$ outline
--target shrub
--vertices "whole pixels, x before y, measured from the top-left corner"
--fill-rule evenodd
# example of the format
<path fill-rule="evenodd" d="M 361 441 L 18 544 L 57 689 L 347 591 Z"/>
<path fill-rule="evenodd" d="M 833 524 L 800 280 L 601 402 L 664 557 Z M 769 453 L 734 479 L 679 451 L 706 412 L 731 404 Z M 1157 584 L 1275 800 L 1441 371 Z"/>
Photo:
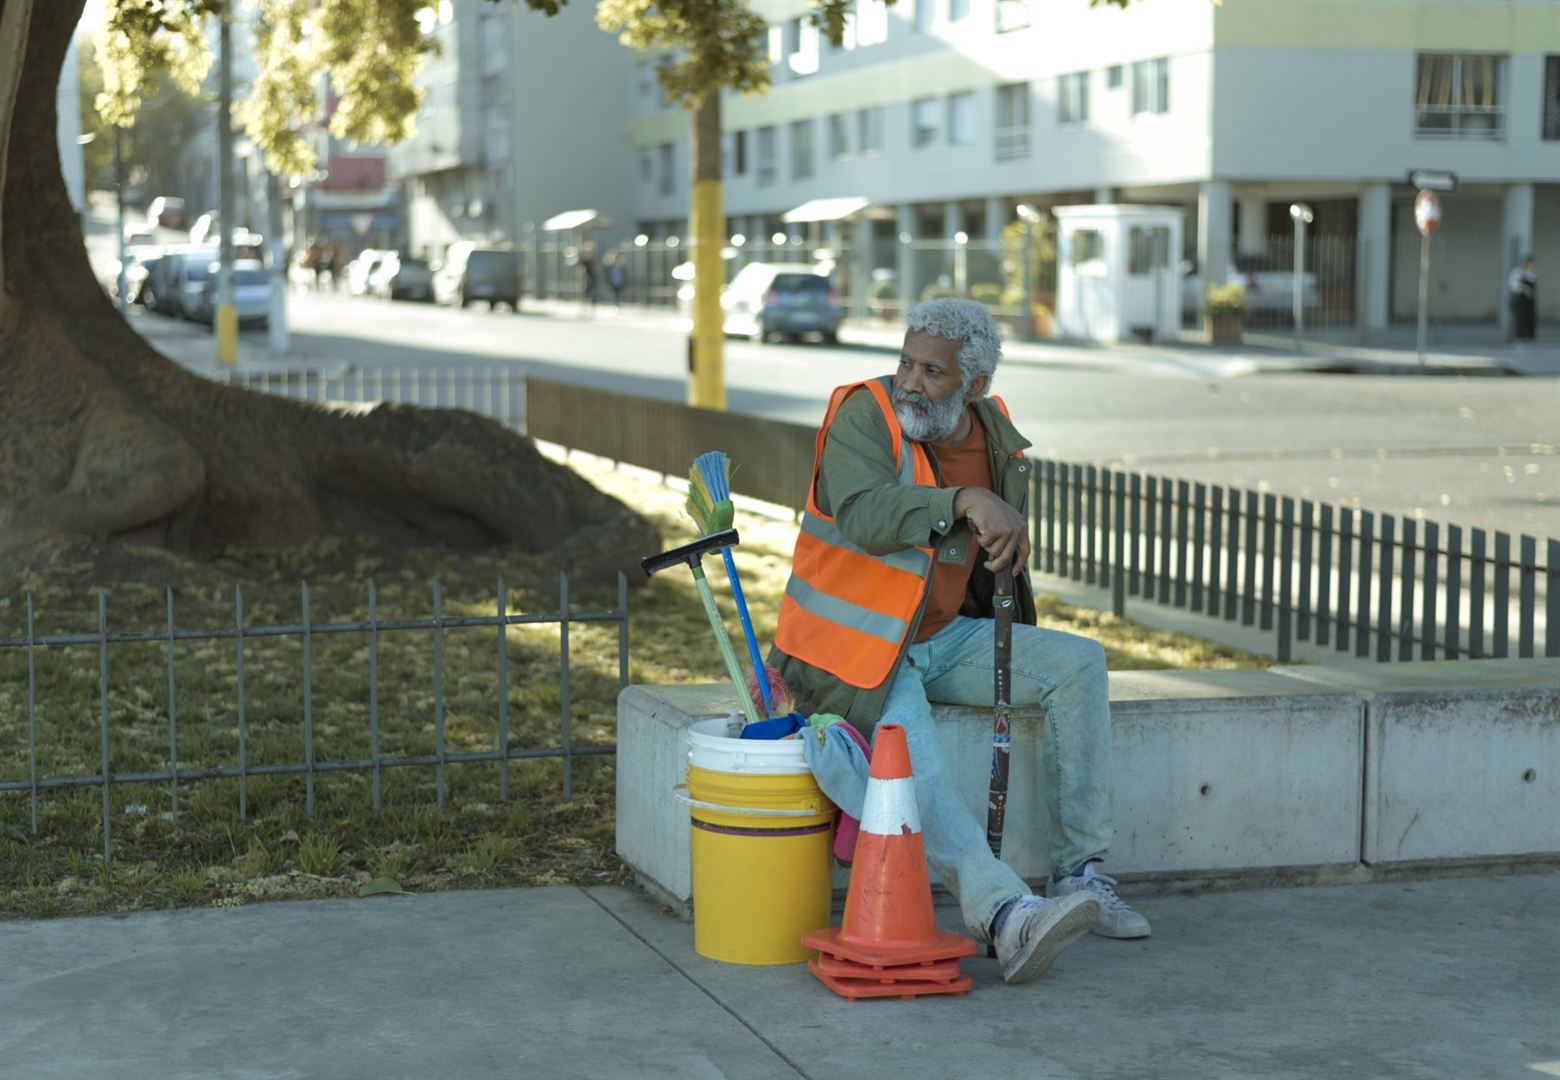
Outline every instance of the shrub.
<path fill-rule="evenodd" d="M 1206 294 L 1207 313 L 1210 317 L 1227 316 L 1240 316 L 1244 314 L 1244 288 L 1235 282 L 1227 285 L 1209 287 Z"/>

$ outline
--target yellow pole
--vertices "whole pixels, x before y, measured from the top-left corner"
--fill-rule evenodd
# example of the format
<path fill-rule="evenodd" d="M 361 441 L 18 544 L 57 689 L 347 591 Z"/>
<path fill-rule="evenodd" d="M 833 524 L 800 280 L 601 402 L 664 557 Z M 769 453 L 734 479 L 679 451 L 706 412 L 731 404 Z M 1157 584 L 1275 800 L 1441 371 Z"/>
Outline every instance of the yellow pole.
<path fill-rule="evenodd" d="M 717 410 L 726 408 L 723 363 L 723 322 L 720 290 L 725 276 L 722 256 L 724 220 L 721 181 L 706 181 L 695 183 L 693 194 L 693 257 L 695 273 L 694 316 L 692 347 L 693 352 L 689 399 L 690 405 Z"/>
<path fill-rule="evenodd" d="M 694 111 L 692 129 L 693 186 L 690 213 L 694 270 L 693 334 L 690 343 L 688 404 L 715 410 L 726 409 L 723 355 L 724 340 L 721 295 L 725 274 L 721 253 L 726 239 L 721 180 L 719 91 L 712 89 Z"/>

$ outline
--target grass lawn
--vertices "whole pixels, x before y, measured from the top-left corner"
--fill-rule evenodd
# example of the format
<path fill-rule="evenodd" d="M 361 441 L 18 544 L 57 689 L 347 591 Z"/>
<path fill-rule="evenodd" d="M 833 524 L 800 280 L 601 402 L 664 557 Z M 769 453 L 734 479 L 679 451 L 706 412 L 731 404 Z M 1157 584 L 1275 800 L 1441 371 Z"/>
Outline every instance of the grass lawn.
<path fill-rule="evenodd" d="M 571 799 L 562 797 L 563 762 L 537 758 L 511 764 L 509 800 L 500 800 L 496 763 L 448 765 L 446 806 L 437 806 L 432 766 L 383 770 L 381 811 L 372 810 L 369 771 L 316 772 L 314 816 L 306 814 L 304 776 L 250 776 L 242 821 L 236 778 L 181 783 L 176 818 L 168 785 L 114 785 L 110 794 L 114 862 L 102 861 L 101 787 L 41 791 L 36 836 L 27 793 L 0 793 L 0 917 L 60 915 L 186 905 L 230 905 L 271 898 L 356 895 L 369 882 L 388 878 L 409 891 L 493 885 L 596 883 L 625 879 L 613 852 L 613 757 L 575 759 Z M 559 581 L 540 558 L 427 551 L 393 558 L 331 540 L 300 551 L 234 551 L 219 563 L 193 563 L 153 551 L 133 551 L 92 571 L 64 545 L 49 568 L 8 584 L 0 596 L 0 638 L 25 635 L 25 593 L 34 593 L 36 633 L 95 633 L 99 586 L 106 588 L 109 629 L 166 630 L 166 583 L 172 583 L 178 628 L 232 628 L 236 583 L 242 586 L 246 627 L 301 622 L 301 580 L 309 581 L 311 622 L 366 620 L 369 580 L 376 582 L 379 619 L 429 617 L 437 577 L 446 616 L 495 614 L 498 578 L 507 581 L 510 612 L 548 615 L 559 611 Z M 717 682 L 726 676 L 689 574 L 669 571 L 630 591 L 630 681 L 649 683 Z M 85 643 L 37 651 L 38 776 L 93 775 L 100 767 L 98 646 Z M 167 644 L 153 641 L 110 645 L 110 767 L 117 774 L 169 768 Z M 180 769 L 237 765 L 236 644 L 223 640 L 175 645 Z M 250 765 L 304 760 L 301 636 L 245 639 L 246 749 Z M 312 712 L 316 762 L 370 757 L 368 638 L 355 634 L 313 635 Z M 380 752 L 387 757 L 434 753 L 432 631 L 384 632 L 379 639 Z M 1265 666 L 1262 658 L 1040 598 L 1041 624 L 1085 634 L 1106 645 L 1112 669 Z M 445 631 L 445 742 L 450 753 L 494 749 L 497 732 L 497 630 L 491 627 Z M 509 746 L 555 748 L 562 742 L 557 624 L 508 628 Z M 617 624 L 571 625 L 571 726 L 574 746 L 613 743 L 618 679 Z M 770 640 L 796 531 L 793 523 L 738 511 L 739 567 L 759 637 Z M 593 482 L 655 518 L 669 547 L 692 540 L 681 492 L 633 470 L 617 471 L 576 458 L 571 463 Z M 0 781 L 29 777 L 26 650 L 0 648 Z M 615 588 L 573 589 L 572 612 L 615 608 Z M 713 562 L 709 571 L 735 642 L 742 633 Z"/>

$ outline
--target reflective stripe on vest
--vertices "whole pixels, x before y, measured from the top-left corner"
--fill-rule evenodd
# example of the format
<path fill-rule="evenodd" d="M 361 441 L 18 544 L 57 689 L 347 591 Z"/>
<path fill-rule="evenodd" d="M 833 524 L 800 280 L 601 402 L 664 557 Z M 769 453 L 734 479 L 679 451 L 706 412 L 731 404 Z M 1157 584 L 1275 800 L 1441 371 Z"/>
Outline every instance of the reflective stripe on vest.
<path fill-rule="evenodd" d="M 812 481 L 793 560 L 792 576 L 780 606 L 775 643 L 784 652 L 859 688 L 877 687 L 891 673 L 921 605 L 934 562 L 932 548 L 915 546 L 878 555 L 868 552 L 845 537 L 832 517 L 823 513 L 816 503 L 816 484 L 828 431 L 848 395 L 861 388 L 870 393 L 885 418 L 894 450 L 900 484 L 934 486 L 936 481 L 926 450 L 904 437 L 890 399 L 890 377 L 843 386 L 835 391 L 816 439 Z"/>

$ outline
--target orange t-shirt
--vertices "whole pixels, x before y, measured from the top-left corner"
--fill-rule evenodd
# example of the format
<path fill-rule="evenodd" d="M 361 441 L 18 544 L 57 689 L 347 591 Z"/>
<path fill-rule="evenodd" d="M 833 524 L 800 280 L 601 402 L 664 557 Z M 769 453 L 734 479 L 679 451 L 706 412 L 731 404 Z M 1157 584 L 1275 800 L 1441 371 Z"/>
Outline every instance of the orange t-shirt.
<path fill-rule="evenodd" d="M 971 531 L 967 550 L 961 551 L 962 561 L 939 561 L 934 569 L 928 597 L 915 641 L 924 641 L 948 624 L 960 612 L 976 562 L 985 558 Z M 985 432 L 979 418 L 970 413 L 971 431 L 965 440 L 953 447 L 939 447 L 934 451 L 941 474 L 940 486 L 946 488 L 967 487 L 993 489 Z"/>

